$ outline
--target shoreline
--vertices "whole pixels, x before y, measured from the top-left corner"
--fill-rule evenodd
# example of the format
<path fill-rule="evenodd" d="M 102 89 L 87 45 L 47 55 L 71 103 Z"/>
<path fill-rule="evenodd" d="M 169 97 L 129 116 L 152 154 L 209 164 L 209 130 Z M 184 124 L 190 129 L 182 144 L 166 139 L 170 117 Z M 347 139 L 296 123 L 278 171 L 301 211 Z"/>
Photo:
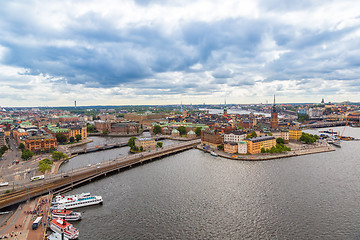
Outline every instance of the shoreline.
<path fill-rule="evenodd" d="M 334 147 L 333 147 L 326 143 L 322 143 L 322 144 L 316 146 L 312 145 L 310 145 L 311 147 L 307 146 L 308 147 L 306 148 L 302 148 L 286 152 L 278 153 L 274 154 L 264 153 L 249 155 L 241 155 L 225 153 L 225 152 L 217 150 L 214 151 L 218 156 L 229 159 L 233 160 L 248 161 L 264 161 L 292 157 L 321 153 L 335 151 Z M 206 150 L 202 148 L 201 144 L 199 144 L 196 148 L 205 152 L 209 152 L 209 154 L 211 150 Z M 300 145 L 302 146 L 306 146 L 306 145 Z M 232 157 L 235 156 L 237 157 Z"/>

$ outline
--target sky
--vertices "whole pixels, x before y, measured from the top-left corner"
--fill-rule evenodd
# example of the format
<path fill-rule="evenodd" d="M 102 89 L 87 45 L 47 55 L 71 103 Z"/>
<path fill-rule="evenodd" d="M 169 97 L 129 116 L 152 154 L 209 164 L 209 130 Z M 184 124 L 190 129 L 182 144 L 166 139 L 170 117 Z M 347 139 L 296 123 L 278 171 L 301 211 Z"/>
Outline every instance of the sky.
<path fill-rule="evenodd" d="M 15 1 L 0 0 L 0 106 L 72 106 L 76 100 L 78 106 L 99 105 L 191 104 L 218 104 L 224 102 L 238 104 L 272 102 L 274 94 L 278 103 L 314 102 L 319 103 L 323 97 L 326 102 L 360 101 L 360 1 L 348 0 L 307 0 L 299 1 L 277 0 L 129 0 L 116 1 L 110 0 L 45 1 L 33 0 Z"/>

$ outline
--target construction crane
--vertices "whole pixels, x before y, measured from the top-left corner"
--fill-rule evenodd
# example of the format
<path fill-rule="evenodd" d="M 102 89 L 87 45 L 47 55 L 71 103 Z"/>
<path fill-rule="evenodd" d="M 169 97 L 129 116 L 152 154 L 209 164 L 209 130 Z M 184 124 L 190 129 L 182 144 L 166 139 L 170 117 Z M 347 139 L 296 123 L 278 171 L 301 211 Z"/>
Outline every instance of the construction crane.
<path fill-rule="evenodd" d="M 343 135 L 347 125 L 348 125 L 348 120 L 347 118 L 346 123 L 342 132 L 340 136 L 338 137 L 342 140 L 350 140 L 350 137 L 343 137 Z"/>

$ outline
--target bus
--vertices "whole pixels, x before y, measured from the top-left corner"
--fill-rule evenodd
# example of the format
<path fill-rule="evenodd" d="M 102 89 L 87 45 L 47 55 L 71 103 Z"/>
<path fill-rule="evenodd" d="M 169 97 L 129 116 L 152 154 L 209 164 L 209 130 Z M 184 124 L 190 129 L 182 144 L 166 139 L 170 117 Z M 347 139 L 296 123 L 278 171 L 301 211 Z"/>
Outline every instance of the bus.
<path fill-rule="evenodd" d="M 40 176 L 36 176 L 32 177 L 30 181 L 32 181 L 44 179 L 44 175 L 38 175 Z"/>
<path fill-rule="evenodd" d="M 42 219 L 42 216 L 38 217 L 37 217 L 33 223 L 32 226 L 32 230 L 36 230 L 41 223 Z"/>
<path fill-rule="evenodd" d="M 10 184 L 7 182 L 2 182 L 1 184 L 0 182 L 0 187 L 7 186 Z"/>

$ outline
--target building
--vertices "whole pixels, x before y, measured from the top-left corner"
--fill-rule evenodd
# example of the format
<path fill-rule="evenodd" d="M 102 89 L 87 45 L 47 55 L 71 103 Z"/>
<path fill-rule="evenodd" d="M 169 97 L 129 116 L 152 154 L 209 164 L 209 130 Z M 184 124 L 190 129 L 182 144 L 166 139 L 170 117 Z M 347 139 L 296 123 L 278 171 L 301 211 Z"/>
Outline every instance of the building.
<path fill-rule="evenodd" d="M 226 101 L 225 99 L 225 103 L 223 111 L 223 114 L 226 118 L 227 116 L 227 110 Z"/>
<path fill-rule="evenodd" d="M 281 136 L 280 137 L 285 141 L 283 142 L 288 143 L 290 138 L 289 137 L 289 131 L 287 129 L 283 129 L 281 132 Z"/>
<path fill-rule="evenodd" d="M 274 129 L 278 127 L 278 115 L 275 103 L 275 95 L 274 97 L 274 104 L 271 111 L 271 114 L 270 127 Z"/>
<path fill-rule="evenodd" d="M 56 138 L 51 135 L 40 135 L 36 136 L 31 136 L 26 139 L 25 140 L 25 148 L 35 153 L 46 152 L 51 152 L 57 149 L 57 142 Z"/>
<path fill-rule="evenodd" d="M 294 140 L 299 141 L 300 138 L 302 134 L 302 130 L 296 128 L 292 128 L 290 129 L 289 130 L 289 140 Z"/>
<path fill-rule="evenodd" d="M 213 149 L 217 149 L 218 145 L 221 145 L 223 141 L 219 131 L 213 130 L 204 130 L 202 131 L 201 132 L 201 143 L 209 146 Z"/>
<path fill-rule="evenodd" d="M 247 142 L 247 149 L 248 153 L 252 154 L 256 154 L 261 153 L 261 149 L 263 148 L 265 149 L 269 149 L 276 145 L 276 139 L 272 136 L 263 136 L 259 137 L 256 137 L 243 140 Z"/>
<path fill-rule="evenodd" d="M 6 145 L 5 133 L 3 129 L 0 128 L 0 148 Z"/>
<path fill-rule="evenodd" d="M 174 137 L 179 137 L 180 136 L 180 132 L 176 129 L 173 129 L 171 133 L 171 136 Z"/>
<path fill-rule="evenodd" d="M 135 146 L 139 148 L 139 151 L 141 148 L 142 146 L 143 151 L 155 150 L 156 146 L 155 144 L 155 140 L 151 138 L 139 138 L 135 139 Z"/>
<path fill-rule="evenodd" d="M 85 126 L 86 127 L 77 126 L 73 126 L 69 128 L 69 138 L 74 137 L 74 139 L 76 139 L 76 135 L 81 135 L 81 139 L 83 140 L 87 138 L 87 127 Z"/>
<path fill-rule="evenodd" d="M 238 144 L 234 142 L 225 142 L 224 145 L 224 152 L 228 153 L 233 154 L 238 152 Z"/>
<path fill-rule="evenodd" d="M 191 132 L 190 130 L 187 134 L 187 138 L 196 138 L 196 133 L 195 132 L 191 130 Z"/>
<path fill-rule="evenodd" d="M 62 128 L 50 125 L 49 123 L 48 126 L 44 128 L 45 131 L 55 137 L 56 137 L 57 134 L 64 134 L 67 138 L 68 140 L 69 138 L 69 129 L 67 128 Z"/>
<path fill-rule="evenodd" d="M 233 132 L 225 133 L 224 134 L 224 142 L 232 142 L 236 143 L 243 140 L 244 138 L 245 140 L 246 134 L 244 132 L 240 131 L 231 131 Z"/>
<path fill-rule="evenodd" d="M 247 142 L 245 141 L 239 141 L 238 144 L 238 153 L 241 154 L 246 154 L 247 152 Z"/>

